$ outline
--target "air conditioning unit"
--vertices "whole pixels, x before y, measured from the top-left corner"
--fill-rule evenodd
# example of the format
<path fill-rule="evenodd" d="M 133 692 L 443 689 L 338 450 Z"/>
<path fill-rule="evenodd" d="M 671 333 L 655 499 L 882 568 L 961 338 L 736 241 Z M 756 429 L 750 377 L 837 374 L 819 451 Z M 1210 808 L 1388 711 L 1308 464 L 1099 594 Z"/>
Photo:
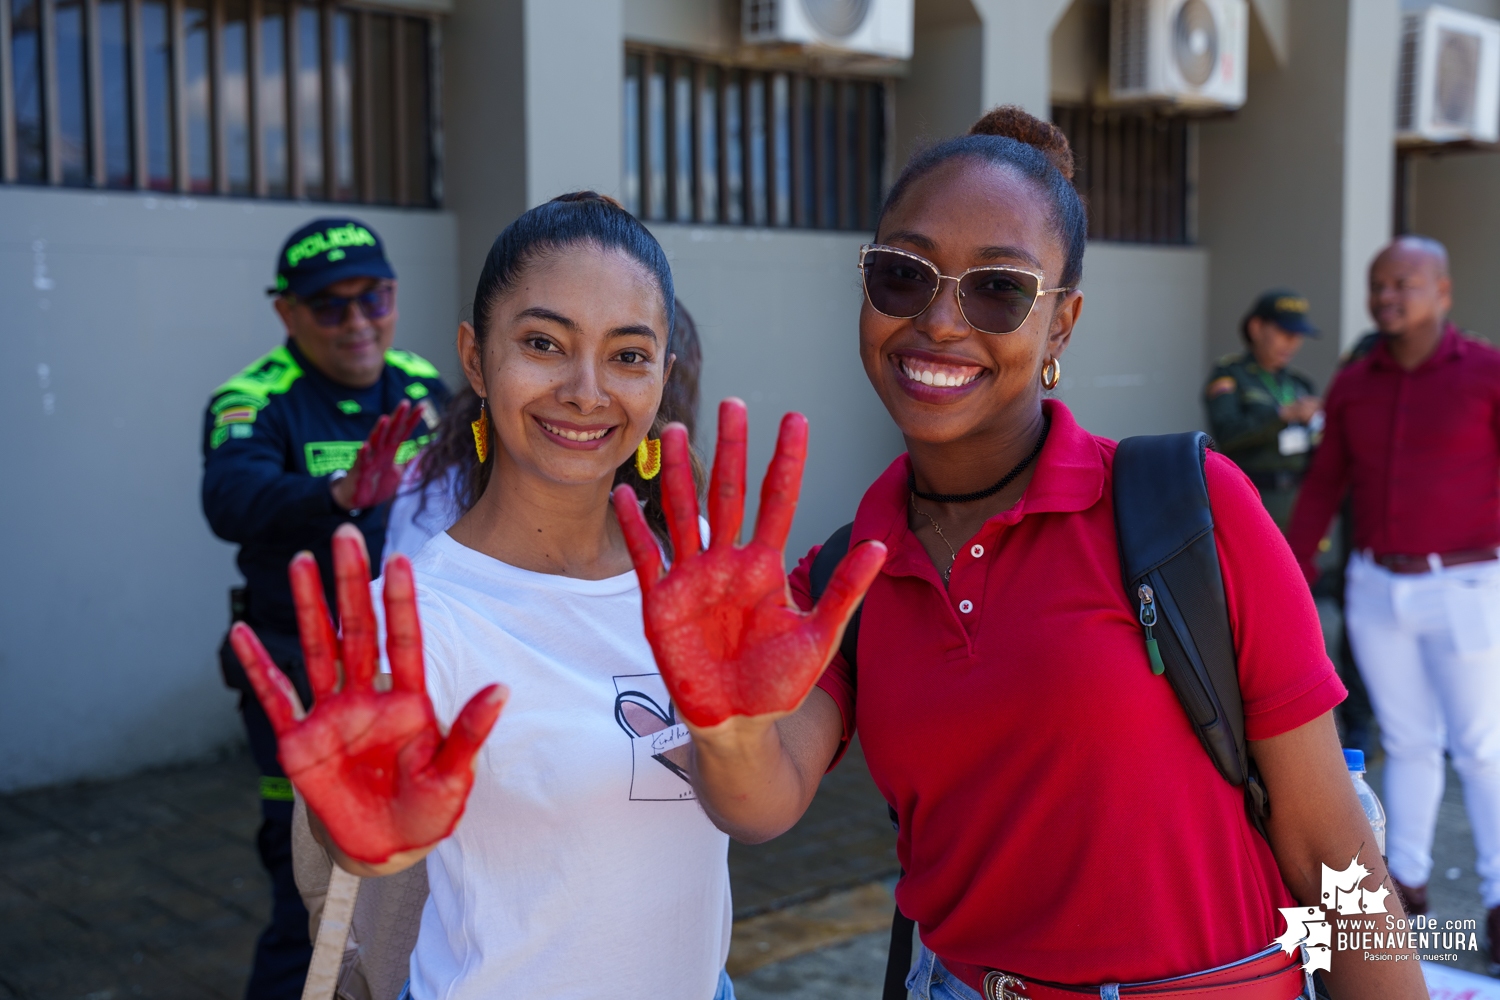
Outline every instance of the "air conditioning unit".
<path fill-rule="evenodd" d="M 742 35 L 746 42 L 758 44 L 792 44 L 839 52 L 905 60 L 912 55 L 914 24 L 914 0 L 742 0 Z"/>
<path fill-rule="evenodd" d="M 1111 101 L 1134 103 L 1166 103 L 1201 109 L 1236 109 L 1245 102 L 1249 17 L 1247 0 L 1111 0 L 1110 20 L 1109 91 Z"/>
<path fill-rule="evenodd" d="M 1398 141 L 1407 144 L 1465 141 L 1494 142 L 1500 139 L 1500 22 L 1447 7 L 1434 6 L 1404 17 L 1397 113 Z"/>

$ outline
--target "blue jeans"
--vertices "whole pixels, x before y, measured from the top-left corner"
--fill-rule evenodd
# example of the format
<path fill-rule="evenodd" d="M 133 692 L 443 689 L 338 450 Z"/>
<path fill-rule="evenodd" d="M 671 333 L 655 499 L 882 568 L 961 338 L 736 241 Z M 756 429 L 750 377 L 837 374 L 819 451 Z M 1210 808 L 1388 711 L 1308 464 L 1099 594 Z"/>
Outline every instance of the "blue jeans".
<path fill-rule="evenodd" d="M 911 1000 L 983 1000 L 982 996 L 947 970 L 935 954 L 922 945 L 917 961 L 906 981 L 906 986 L 911 995 Z"/>
<path fill-rule="evenodd" d="M 726 971 L 721 970 L 720 980 L 712 1000 L 735 1000 L 734 988 Z M 399 1000 L 412 1000 L 408 981 L 402 992 Z"/>
<path fill-rule="evenodd" d="M 952 974 L 930 950 L 922 945 L 918 959 L 906 982 L 912 1000 L 984 1000 L 980 994 Z M 1113 987 L 1113 995 L 1118 996 L 1117 987 Z M 1101 990 L 1101 996 L 1109 995 Z"/>

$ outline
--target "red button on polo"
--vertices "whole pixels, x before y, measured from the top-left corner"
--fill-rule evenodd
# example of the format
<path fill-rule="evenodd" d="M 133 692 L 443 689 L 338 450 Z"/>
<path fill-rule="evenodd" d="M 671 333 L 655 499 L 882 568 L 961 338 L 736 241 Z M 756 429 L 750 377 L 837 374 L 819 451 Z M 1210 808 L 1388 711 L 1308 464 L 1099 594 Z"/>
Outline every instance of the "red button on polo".
<path fill-rule="evenodd" d="M 1022 501 L 985 525 L 989 565 L 964 588 L 983 587 L 978 612 L 956 617 L 933 562 L 908 527 L 907 458 L 899 458 L 867 491 L 855 520 L 853 540 L 882 539 L 892 553 L 864 602 L 856 683 L 838 657 L 818 684 L 837 701 L 848 731 L 857 727 L 872 776 L 899 816 L 898 856 L 906 872 L 896 891 L 902 910 L 919 922 L 923 940 L 940 956 L 1044 980 L 1089 984 L 1149 980 L 1205 969 L 1251 955 L 1284 931 L 1276 907 L 1294 905 L 1267 845 L 1246 820 L 1241 792 L 1218 775 L 1166 680 L 1151 673 L 1139 624 L 1123 593 L 1108 474 L 1115 444 L 1081 430 L 1062 403 L 1047 401 L 1052 429 Z M 1265 739 L 1301 725 L 1330 710 L 1345 693 L 1326 657 L 1316 612 L 1289 550 L 1245 477 L 1228 460 L 1212 455 L 1208 479 L 1251 739 Z M 807 607 L 807 558 L 793 574 L 792 590 Z"/>

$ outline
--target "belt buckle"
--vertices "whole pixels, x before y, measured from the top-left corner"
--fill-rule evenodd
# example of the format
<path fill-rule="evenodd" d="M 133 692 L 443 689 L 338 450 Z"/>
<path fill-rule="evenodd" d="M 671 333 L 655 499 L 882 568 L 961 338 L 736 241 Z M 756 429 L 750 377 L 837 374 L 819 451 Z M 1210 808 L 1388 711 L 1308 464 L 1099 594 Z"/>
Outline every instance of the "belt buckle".
<path fill-rule="evenodd" d="M 982 994 L 986 1000 L 1029 1000 L 1018 993 L 1012 992 L 1012 989 L 1025 991 L 1026 985 L 1020 978 L 1001 972 L 992 970 L 986 973 L 982 985 Z"/>

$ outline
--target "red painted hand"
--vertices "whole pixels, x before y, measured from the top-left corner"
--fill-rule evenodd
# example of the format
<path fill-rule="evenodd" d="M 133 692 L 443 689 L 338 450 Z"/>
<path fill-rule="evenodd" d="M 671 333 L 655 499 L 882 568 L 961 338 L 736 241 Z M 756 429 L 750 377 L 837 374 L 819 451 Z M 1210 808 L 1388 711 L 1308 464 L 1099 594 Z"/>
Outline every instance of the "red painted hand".
<path fill-rule="evenodd" d="M 401 482 L 403 471 L 396 463 L 399 450 L 421 418 L 421 410 L 404 399 L 391 414 L 381 416 L 366 442 L 361 447 L 347 477 L 335 485 L 335 496 L 346 509 L 364 509 L 383 503 L 394 496 Z"/>
<path fill-rule="evenodd" d="M 391 690 L 378 692 L 374 684 L 378 661 L 376 626 L 369 588 L 369 566 L 362 535 L 350 524 L 335 532 L 333 550 L 343 637 L 335 637 L 315 559 L 306 552 L 296 555 L 289 569 L 309 681 L 315 696 L 314 708 L 305 717 L 294 689 L 247 624 L 236 623 L 230 639 L 276 732 L 279 761 L 340 849 L 352 859 L 380 865 L 397 853 L 430 846 L 451 833 L 462 814 L 474 779 L 473 760 L 499 715 L 509 692 L 501 685 L 486 686 L 469 701 L 444 739 L 425 690 L 421 637 L 411 565 L 404 556 L 393 556 L 385 566 L 386 649 L 391 668 Z"/>
<path fill-rule="evenodd" d="M 876 541 L 855 547 L 841 562 L 820 603 L 807 614 L 792 604 L 782 554 L 794 515 L 806 453 L 807 421 L 801 414 L 787 414 L 782 420 L 776 451 L 764 481 L 754 537 L 746 546 L 737 545 L 744 514 L 747 420 L 744 402 L 729 398 L 720 405 L 718 444 L 708 498 L 712 545 L 701 551 L 697 500 L 690 469 L 686 430 L 679 424 L 669 425 L 662 435 L 664 501 L 675 561 L 664 575 L 659 549 L 628 485 L 614 491 L 614 505 L 643 589 L 645 630 L 668 690 L 683 718 L 701 729 L 715 726 L 732 717 L 790 714 L 801 704 L 828 663 L 853 612 L 885 561 L 886 548 Z"/>

